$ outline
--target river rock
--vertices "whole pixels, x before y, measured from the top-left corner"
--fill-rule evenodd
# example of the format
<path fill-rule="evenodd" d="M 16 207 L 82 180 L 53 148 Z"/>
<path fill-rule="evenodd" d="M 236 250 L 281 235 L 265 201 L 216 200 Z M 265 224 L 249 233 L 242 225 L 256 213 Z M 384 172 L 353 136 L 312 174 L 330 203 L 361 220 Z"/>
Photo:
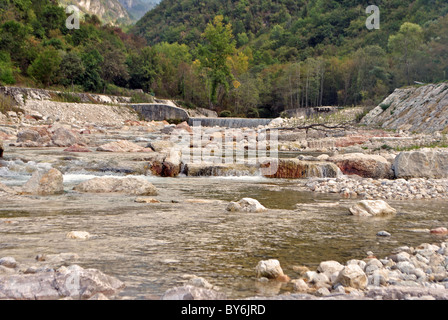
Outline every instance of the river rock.
<path fill-rule="evenodd" d="M 284 280 L 286 276 L 283 271 L 278 260 L 274 259 L 270 259 L 268 260 L 264 260 L 259 262 L 256 267 L 256 274 L 257 278 L 261 278 L 263 277 L 269 279 L 280 280 Z"/>
<path fill-rule="evenodd" d="M 393 166 L 394 173 L 396 178 L 402 178 L 406 179 L 415 178 L 428 178 L 441 179 L 448 178 L 448 152 L 446 151 L 429 149 L 416 150 L 418 151 L 401 152 L 395 159 Z"/>
<path fill-rule="evenodd" d="M 178 151 L 174 150 L 169 153 L 169 154 L 164 160 L 162 164 L 162 171 L 160 175 L 163 177 L 175 177 L 179 175 L 181 170 L 182 161 L 181 160 L 181 153 Z"/>
<path fill-rule="evenodd" d="M 446 234 L 448 233 L 448 229 L 444 227 L 439 227 L 437 228 L 432 229 L 431 228 L 430 233 L 437 234 Z"/>
<path fill-rule="evenodd" d="M 326 274 L 329 279 L 330 277 L 330 276 L 336 272 L 340 272 L 344 267 L 343 265 L 336 261 L 330 261 L 332 260 L 328 261 L 324 261 L 320 263 L 317 269 L 318 272 Z"/>
<path fill-rule="evenodd" d="M 39 133 L 37 131 L 29 129 L 25 129 L 27 130 L 20 131 L 17 135 L 17 142 L 24 142 L 28 141 L 37 142 L 40 137 L 41 137 Z"/>
<path fill-rule="evenodd" d="M 66 234 L 66 238 L 71 239 L 75 239 L 86 240 L 90 238 L 91 236 L 88 232 L 84 231 L 71 231 Z"/>
<path fill-rule="evenodd" d="M 63 150 L 65 152 L 80 152 L 85 153 L 90 152 L 92 151 L 84 147 L 77 144 L 75 144 Z"/>
<path fill-rule="evenodd" d="M 237 202 L 233 202 L 229 203 L 226 209 L 227 211 L 236 212 L 263 212 L 268 210 L 256 200 L 251 198 L 244 198 Z"/>
<path fill-rule="evenodd" d="M 16 260 L 12 257 L 4 257 L 0 259 L 0 266 L 3 266 L 9 268 L 14 268 L 18 265 L 17 264 Z"/>
<path fill-rule="evenodd" d="M 109 295 L 117 293 L 120 289 L 124 288 L 124 283 L 117 279 L 109 276 L 95 269 L 84 269 L 76 264 L 68 267 L 61 267 L 56 270 L 52 269 L 32 274 L 24 274 L 0 275 L 0 299 L 25 300 L 51 300 L 69 297 L 75 299 L 86 299 L 98 293 Z"/>
<path fill-rule="evenodd" d="M 184 122 L 180 123 L 179 124 L 175 126 L 175 131 L 178 133 L 182 133 L 182 131 L 188 132 L 189 134 L 193 133 L 193 131 L 189 125 L 185 120 Z"/>
<path fill-rule="evenodd" d="M 11 194 L 16 194 L 16 192 L 12 189 L 5 185 L 0 182 L 0 192 L 3 192 Z"/>
<path fill-rule="evenodd" d="M 208 289 L 195 286 L 191 285 L 184 285 L 186 286 L 177 287 L 170 289 L 165 292 L 161 298 L 161 300 L 226 300 L 227 298 L 226 294 L 212 289 Z"/>
<path fill-rule="evenodd" d="M 79 192 L 92 193 L 122 193 L 132 195 L 150 196 L 157 195 L 158 191 L 154 185 L 148 181 L 142 178 L 132 177 L 119 178 L 111 177 L 98 177 L 82 182 L 76 186 L 72 189 Z"/>
<path fill-rule="evenodd" d="M 97 151 L 108 152 L 147 152 L 152 150 L 148 148 L 144 148 L 136 144 L 126 140 L 119 140 L 121 141 L 116 141 L 112 142 L 102 145 L 97 148 Z"/>
<path fill-rule="evenodd" d="M 308 292 L 310 288 L 306 282 L 302 279 L 294 279 L 296 280 L 292 280 L 291 282 L 293 286 L 293 290 L 296 292 Z"/>
<path fill-rule="evenodd" d="M 168 151 L 174 147 L 174 143 L 172 141 L 168 140 L 153 140 L 155 141 L 151 141 L 146 147 L 147 148 L 149 148 L 156 152 Z"/>
<path fill-rule="evenodd" d="M 367 280 L 368 280 L 366 275 L 361 267 L 355 264 L 349 264 L 340 271 L 336 280 L 336 283 L 339 283 L 346 287 L 351 287 L 355 289 L 362 289 L 366 288 L 367 284 Z"/>
<path fill-rule="evenodd" d="M 159 203 L 161 202 L 157 199 L 149 197 L 139 197 L 135 199 L 134 202 L 139 203 L 148 203 L 146 204 L 155 203 Z"/>
<path fill-rule="evenodd" d="M 269 163 L 269 165 L 261 163 L 261 166 L 263 175 L 269 178 L 280 178 L 291 179 L 310 178 L 314 177 L 321 178 L 335 178 L 340 176 L 341 172 L 335 164 L 329 162 L 317 161 L 304 161 L 297 159 L 279 159 Z"/>
<path fill-rule="evenodd" d="M 395 214 L 397 211 L 384 201 L 382 200 L 363 200 L 348 209 L 353 215 L 360 216 L 382 216 Z"/>
<path fill-rule="evenodd" d="M 379 155 L 374 155 L 359 153 L 350 153 L 348 154 L 342 154 L 334 156 L 329 158 L 329 161 L 334 162 L 344 174 L 349 175 L 358 175 L 365 178 L 372 178 L 376 179 L 391 178 L 393 177 L 392 164 L 383 157 Z"/>
<path fill-rule="evenodd" d="M 69 147 L 75 144 L 85 144 L 85 139 L 79 134 L 70 130 L 66 129 L 62 127 L 58 127 L 53 133 L 51 137 L 52 146 L 53 145 L 59 147 Z"/>
<path fill-rule="evenodd" d="M 62 194 L 64 191 L 63 180 L 63 176 L 61 172 L 56 169 L 52 168 L 47 171 L 36 170 L 26 184 L 22 188 L 22 194 L 39 195 L 53 195 Z"/>

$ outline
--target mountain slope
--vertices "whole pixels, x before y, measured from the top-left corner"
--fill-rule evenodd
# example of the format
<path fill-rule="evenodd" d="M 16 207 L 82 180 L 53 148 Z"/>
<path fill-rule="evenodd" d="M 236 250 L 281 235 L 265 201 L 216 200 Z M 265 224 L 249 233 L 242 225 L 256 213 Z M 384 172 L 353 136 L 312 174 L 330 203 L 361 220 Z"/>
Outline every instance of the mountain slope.
<path fill-rule="evenodd" d="M 77 6 L 83 13 L 94 14 L 100 18 L 104 23 L 123 24 L 127 24 L 131 23 L 132 19 L 128 12 L 118 0 L 59 0 L 59 3 L 64 6 L 73 5 Z"/>
<path fill-rule="evenodd" d="M 266 34 L 272 34 L 275 28 L 280 39 L 276 40 L 287 47 L 305 49 L 309 46 L 324 45 L 330 44 L 339 46 L 345 43 L 359 44 L 361 42 L 371 44 L 386 45 L 389 35 L 397 31 L 402 23 L 407 21 L 422 25 L 448 13 L 448 3 L 444 0 L 414 0 L 410 1 L 400 0 L 371 1 L 367 0 L 344 0 L 340 1 L 328 0 L 211 0 L 204 1 L 192 0 L 179 1 L 175 0 L 163 0 L 157 7 L 146 14 L 135 26 L 134 32 L 145 37 L 151 44 L 164 41 L 184 43 L 190 45 L 197 42 L 207 23 L 217 15 L 223 15 L 232 25 L 235 36 L 248 37 L 249 40 L 260 39 Z M 369 32 L 365 26 L 368 15 L 365 11 L 367 7 L 377 1 L 382 18 L 380 32 Z"/>
<path fill-rule="evenodd" d="M 156 7 L 160 0 L 119 0 L 120 2 L 123 6 L 129 13 L 133 19 L 138 20 L 142 18 L 146 12 Z"/>

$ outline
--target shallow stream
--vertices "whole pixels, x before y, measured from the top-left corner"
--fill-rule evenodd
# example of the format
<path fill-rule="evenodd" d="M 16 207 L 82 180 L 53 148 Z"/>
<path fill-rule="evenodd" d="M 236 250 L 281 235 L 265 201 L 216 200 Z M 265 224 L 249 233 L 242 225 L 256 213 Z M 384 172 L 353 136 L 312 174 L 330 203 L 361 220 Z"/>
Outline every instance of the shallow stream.
<path fill-rule="evenodd" d="M 200 276 L 217 286 L 231 298 L 241 298 L 262 294 L 275 294 L 290 290 L 289 286 L 264 286 L 255 280 L 255 267 L 260 260 L 272 258 L 279 260 L 285 273 L 295 279 L 294 266 L 305 265 L 312 269 L 325 260 L 336 260 L 343 263 L 351 259 L 363 259 L 369 251 L 382 258 L 399 246 L 415 246 L 425 242 L 438 242 L 447 238 L 429 234 L 426 229 L 448 225 L 448 201 L 436 201 L 388 202 L 399 211 L 396 216 L 388 218 L 361 218 L 350 215 L 347 208 L 356 200 L 343 200 L 337 195 L 326 195 L 298 191 L 298 181 L 270 179 L 256 176 L 236 177 L 163 178 L 144 176 L 158 188 L 160 194 L 156 197 L 161 203 L 145 204 L 134 202 L 136 196 L 77 194 L 70 189 L 75 185 L 100 173 L 72 172 L 64 175 L 65 195 L 49 197 L 28 197 L 24 200 L 8 200 L 0 204 L 0 257 L 11 256 L 21 263 L 32 262 L 37 254 L 55 254 L 70 251 L 79 255 L 79 265 L 85 268 L 96 268 L 125 282 L 127 286 L 119 295 L 132 299 L 157 299 L 168 289 L 183 283 L 185 273 Z M 255 198 L 270 210 L 264 213 L 246 213 L 228 212 L 224 209 L 229 201 L 237 201 L 244 197 Z M 23 184 L 29 177 L 24 170 L 15 173 L 0 167 L 0 181 L 11 186 Z M 65 239 L 66 233 L 73 230 L 86 231 L 95 236 L 88 240 Z M 378 237 L 377 233 L 383 230 L 391 233 L 391 237 Z"/>

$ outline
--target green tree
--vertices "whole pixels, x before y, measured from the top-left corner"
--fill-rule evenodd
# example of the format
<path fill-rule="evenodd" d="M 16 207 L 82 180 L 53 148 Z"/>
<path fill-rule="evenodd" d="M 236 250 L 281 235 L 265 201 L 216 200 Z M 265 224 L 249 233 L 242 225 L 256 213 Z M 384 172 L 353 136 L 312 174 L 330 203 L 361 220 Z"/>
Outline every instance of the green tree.
<path fill-rule="evenodd" d="M 100 66 L 104 59 L 97 49 L 93 47 L 89 47 L 82 53 L 81 57 L 85 70 L 80 80 L 83 86 L 85 91 L 99 92 L 103 87 L 103 80 L 100 75 Z"/>
<path fill-rule="evenodd" d="M 146 92 L 150 92 L 152 84 L 155 82 L 156 78 L 161 72 L 159 61 L 160 59 L 156 52 L 154 48 L 148 47 L 144 47 L 141 51 L 130 54 L 127 60 L 127 64 L 129 69 L 129 84 L 131 88 L 136 89 L 142 89 Z"/>
<path fill-rule="evenodd" d="M 234 54 L 236 50 L 236 45 L 233 39 L 232 29 L 230 24 L 224 24 L 222 15 L 217 15 L 213 21 L 208 24 L 202 36 L 206 39 L 205 44 L 198 46 L 198 50 L 201 67 L 205 69 L 209 78 L 211 83 L 210 88 L 210 100 L 211 104 L 217 104 L 217 92 L 220 85 L 222 85 L 227 93 L 234 78 L 230 67 L 227 62 L 228 58 Z"/>
<path fill-rule="evenodd" d="M 62 59 L 58 51 L 52 47 L 48 47 L 42 52 L 38 56 L 28 69 L 28 74 L 41 83 L 47 86 L 57 82 L 61 63 Z"/>
<path fill-rule="evenodd" d="M 15 83 L 14 73 L 15 69 L 12 64 L 11 59 L 9 53 L 4 52 L 0 51 L 0 84 L 3 84 L 10 85 Z"/>
<path fill-rule="evenodd" d="M 106 41 L 101 44 L 101 53 L 104 58 L 100 64 L 100 74 L 102 78 L 108 83 L 121 84 L 125 84 L 129 78 L 129 75 L 126 64 L 126 57 L 123 51 L 119 48 L 113 45 L 110 42 Z M 106 90 L 106 84 L 103 89 Z"/>
<path fill-rule="evenodd" d="M 406 22 L 402 24 L 398 33 L 389 37 L 388 45 L 393 54 L 398 62 L 400 66 L 404 68 L 404 74 L 405 80 L 408 85 L 410 84 L 413 76 L 413 71 L 415 59 L 423 43 L 423 32 L 422 28 L 418 25 L 413 23 Z"/>
<path fill-rule="evenodd" d="M 85 68 L 82 60 L 80 56 L 75 52 L 71 51 L 71 52 L 65 54 L 62 59 L 61 64 L 61 74 L 63 77 L 63 82 L 72 86 L 72 90 L 74 90 L 74 85 L 75 81 L 81 77 L 85 73 Z"/>

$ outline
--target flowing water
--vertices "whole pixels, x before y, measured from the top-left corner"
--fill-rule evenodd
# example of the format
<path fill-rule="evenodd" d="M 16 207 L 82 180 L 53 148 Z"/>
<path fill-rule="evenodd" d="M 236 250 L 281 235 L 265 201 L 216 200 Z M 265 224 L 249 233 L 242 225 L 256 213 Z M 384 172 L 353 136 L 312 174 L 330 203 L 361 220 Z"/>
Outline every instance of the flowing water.
<path fill-rule="evenodd" d="M 343 263 L 351 259 L 363 259 L 369 250 L 379 257 L 387 256 L 394 248 L 405 245 L 414 246 L 426 242 L 437 242 L 445 238 L 429 234 L 425 229 L 448 225 L 448 201 L 389 202 L 398 210 L 398 215 L 387 218 L 363 218 L 351 216 L 347 208 L 356 200 L 342 200 L 336 195 L 325 195 L 299 191 L 296 180 L 267 179 L 259 176 L 203 177 L 193 178 L 189 177 L 167 178 L 144 176 L 158 188 L 160 203 L 146 204 L 134 202 L 135 197 L 115 194 L 96 195 L 75 193 L 71 189 L 75 184 L 98 175 L 120 174 L 107 172 L 96 173 L 79 171 L 66 173 L 64 179 L 66 193 L 60 196 L 44 197 L 28 197 L 24 200 L 4 200 L 0 207 L 0 256 L 14 256 L 18 262 L 32 262 L 37 254 L 55 254 L 63 252 L 73 252 L 79 255 L 79 265 L 85 268 L 96 268 L 125 282 L 127 286 L 119 295 L 134 299 L 151 299 L 162 295 L 166 290 L 183 283 L 185 273 L 203 277 L 226 293 L 231 298 L 241 298 L 262 294 L 277 294 L 291 289 L 286 285 L 265 287 L 255 280 L 255 267 L 260 260 L 272 258 L 279 260 L 285 272 L 293 279 L 296 275 L 292 266 L 305 265 L 312 269 L 325 260 L 336 260 Z M 34 168 L 47 164 L 15 161 L 4 162 L 0 172 L 0 181 L 11 186 L 24 184 Z M 269 211 L 262 213 L 227 212 L 225 208 L 229 201 L 237 201 L 245 196 L 259 200 Z M 87 231 L 94 236 L 86 241 L 66 239 L 66 233 L 73 230 Z M 392 237 L 377 237 L 376 233 L 383 230 L 390 232 Z"/>

